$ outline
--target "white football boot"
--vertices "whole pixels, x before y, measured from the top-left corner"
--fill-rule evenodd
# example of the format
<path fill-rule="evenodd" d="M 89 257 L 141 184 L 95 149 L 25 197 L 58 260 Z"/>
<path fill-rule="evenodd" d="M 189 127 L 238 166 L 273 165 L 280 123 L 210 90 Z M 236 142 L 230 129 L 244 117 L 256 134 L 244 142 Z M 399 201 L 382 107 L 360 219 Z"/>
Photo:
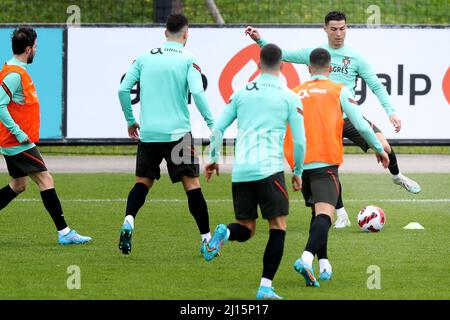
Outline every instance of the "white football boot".
<path fill-rule="evenodd" d="M 352 226 L 351 225 L 348 215 L 344 207 L 336 210 L 337 216 L 337 218 L 334 225 L 334 228 L 338 229 L 348 227 Z"/>
<path fill-rule="evenodd" d="M 415 194 L 420 192 L 422 190 L 421 189 L 418 183 L 411 179 L 399 173 L 398 175 L 392 177 L 392 181 L 396 184 L 401 186 L 407 190 L 408 192 L 413 193 Z"/>

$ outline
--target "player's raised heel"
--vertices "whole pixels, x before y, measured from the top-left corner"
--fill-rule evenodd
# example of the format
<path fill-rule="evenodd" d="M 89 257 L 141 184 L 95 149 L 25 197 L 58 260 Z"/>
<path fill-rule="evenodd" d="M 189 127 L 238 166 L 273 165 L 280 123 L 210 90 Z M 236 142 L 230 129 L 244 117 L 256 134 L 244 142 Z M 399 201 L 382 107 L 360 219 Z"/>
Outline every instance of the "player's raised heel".
<path fill-rule="evenodd" d="M 301 259 L 300 257 L 295 263 L 294 266 L 295 271 L 296 271 L 304 277 L 306 283 L 306 287 L 307 286 L 321 287 L 319 283 L 316 279 L 314 275 L 314 271 L 312 267 L 305 265 Z"/>
<path fill-rule="evenodd" d="M 256 298 L 260 300 L 270 300 L 274 299 L 278 300 L 279 299 L 283 299 L 282 297 L 276 294 L 273 287 L 261 286 L 260 286 L 256 295 Z"/>
<path fill-rule="evenodd" d="M 92 239 L 91 237 L 79 235 L 75 230 L 71 230 L 69 233 L 63 236 L 62 235 L 58 235 L 58 243 L 63 245 L 76 244 L 83 244 L 91 241 Z"/>
<path fill-rule="evenodd" d="M 132 237 L 133 229 L 131 225 L 127 222 L 125 222 L 122 226 L 120 233 L 119 248 L 122 252 L 124 254 L 128 254 L 131 252 L 132 244 Z"/>
<path fill-rule="evenodd" d="M 207 261 L 213 260 L 216 256 L 220 255 L 219 251 L 221 247 L 228 239 L 228 233 L 227 226 L 223 224 L 219 224 L 215 229 L 210 241 L 208 242 L 203 242 L 201 251 L 202 251 L 204 259 Z"/>

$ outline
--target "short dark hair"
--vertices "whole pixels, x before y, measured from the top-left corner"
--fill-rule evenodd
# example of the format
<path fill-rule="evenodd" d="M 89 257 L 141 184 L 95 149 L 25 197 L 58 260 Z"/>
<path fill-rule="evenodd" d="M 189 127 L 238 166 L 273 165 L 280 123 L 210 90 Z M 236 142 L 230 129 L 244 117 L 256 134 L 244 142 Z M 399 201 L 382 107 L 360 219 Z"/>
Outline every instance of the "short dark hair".
<path fill-rule="evenodd" d="M 346 23 L 346 17 L 345 13 L 344 13 L 340 11 L 330 11 L 325 17 L 325 24 L 328 24 L 331 20 L 335 21 L 339 21 L 344 20 Z"/>
<path fill-rule="evenodd" d="M 188 21 L 187 17 L 181 14 L 170 14 L 167 19 L 166 26 L 167 30 L 172 33 L 176 33 L 180 31 L 183 27 L 188 26 Z"/>
<path fill-rule="evenodd" d="M 330 64 L 331 59 L 330 54 L 327 49 L 321 48 L 316 48 L 311 52 L 310 57 L 310 66 L 318 67 L 321 68 L 325 68 L 329 66 Z"/>
<path fill-rule="evenodd" d="M 14 54 L 21 54 L 25 52 L 26 47 L 31 46 L 31 48 L 34 44 L 37 37 L 37 33 L 36 32 L 33 28 L 29 27 L 21 27 L 14 30 L 12 36 L 12 49 Z"/>
<path fill-rule="evenodd" d="M 280 48 L 277 45 L 269 43 L 270 44 L 267 44 L 261 49 L 260 56 L 261 63 L 265 66 L 271 68 L 275 66 L 281 62 L 282 56 L 282 52 Z"/>

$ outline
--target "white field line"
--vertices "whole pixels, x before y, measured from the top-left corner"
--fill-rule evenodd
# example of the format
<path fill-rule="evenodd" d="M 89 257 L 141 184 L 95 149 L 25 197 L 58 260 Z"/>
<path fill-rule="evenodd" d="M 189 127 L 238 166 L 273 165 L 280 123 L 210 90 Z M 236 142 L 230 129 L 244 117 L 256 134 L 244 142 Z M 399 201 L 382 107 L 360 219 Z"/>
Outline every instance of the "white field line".
<path fill-rule="evenodd" d="M 378 202 L 413 203 L 446 203 L 450 202 L 450 198 L 445 198 L 441 199 L 344 199 L 345 202 Z M 98 203 L 107 202 L 125 202 L 128 200 L 126 198 L 122 198 L 110 199 L 104 198 L 106 199 L 60 199 L 61 202 L 93 202 L 91 203 L 100 202 Z M 183 203 L 187 202 L 187 199 L 150 199 L 145 202 L 168 203 Z M 210 203 L 227 203 L 232 202 L 232 199 L 211 199 L 206 201 Z M 33 198 L 24 198 L 22 199 L 17 199 L 14 201 L 25 202 L 41 202 L 41 199 Z M 295 202 L 303 203 L 304 200 L 295 199 L 291 199 L 290 202 Z"/>

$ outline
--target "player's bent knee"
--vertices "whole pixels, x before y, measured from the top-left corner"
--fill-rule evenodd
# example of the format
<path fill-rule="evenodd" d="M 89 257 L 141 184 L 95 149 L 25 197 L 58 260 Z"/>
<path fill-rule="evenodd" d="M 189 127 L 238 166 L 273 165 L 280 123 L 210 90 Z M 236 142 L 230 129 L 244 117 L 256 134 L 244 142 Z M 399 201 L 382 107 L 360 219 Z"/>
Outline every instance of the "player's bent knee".
<path fill-rule="evenodd" d="M 269 228 L 272 229 L 276 229 L 286 231 L 286 221 L 285 216 L 281 216 L 271 219 L 269 219 Z"/>
<path fill-rule="evenodd" d="M 322 202 L 320 202 L 315 204 L 315 210 L 316 216 L 320 214 L 324 214 L 329 216 L 332 222 L 333 220 L 333 219 L 335 208 L 334 206 L 328 203 Z"/>
<path fill-rule="evenodd" d="M 47 171 L 46 171 L 42 173 L 42 185 L 45 189 L 49 189 L 54 188 L 54 182 L 53 178 L 49 172 Z"/>
<path fill-rule="evenodd" d="M 230 238 L 228 238 L 232 241 L 234 240 L 240 242 L 244 242 L 248 240 L 252 237 L 254 233 L 255 232 L 251 230 L 251 224 L 250 226 L 244 221 L 237 220 L 237 221 L 238 222 L 229 224 L 227 227 L 230 232 Z"/>
<path fill-rule="evenodd" d="M 320 215 L 324 216 L 328 216 L 330 220 L 330 221 L 332 224 L 334 220 L 333 215 L 334 214 L 324 213 L 318 213 L 316 216 L 316 217 Z"/>
<path fill-rule="evenodd" d="M 42 191 L 43 191 L 54 188 L 54 182 L 52 177 L 48 171 L 42 171 L 44 172 L 39 172 L 30 174 L 31 179 L 37 184 L 41 192 Z"/>
<path fill-rule="evenodd" d="M 150 189 L 153 185 L 154 183 L 154 179 L 153 179 L 146 177 L 136 177 L 136 183 L 141 183 L 145 185 Z"/>
<path fill-rule="evenodd" d="M 26 189 L 26 185 L 18 185 L 20 186 L 15 186 L 12 188 L 15 193 L 18 194 L 23 193 Z"/>
<path fill-rule="evenodd" d="M 185 190 L 186 192 L 192 190 L 200 188 L 200 182 L 198 177 L 193 177 L 183 176 L 182 178 L 182 182 Z"/>
<path fill-rule="evenodd" d="M 27 186 L 27 183 L 26 178 L 21 178 L 17 179 L 13 179 L 10 184 L 11 189 L 17 194 L 19 194 L 25 191 Z"/>
<path fill-rule="evenodd" d="M 242 226 L 249 230 L 247 240 L 251 238 L 255 235 L 256 231 L 256 220 L 237 220 L 237 223 Z"/>

